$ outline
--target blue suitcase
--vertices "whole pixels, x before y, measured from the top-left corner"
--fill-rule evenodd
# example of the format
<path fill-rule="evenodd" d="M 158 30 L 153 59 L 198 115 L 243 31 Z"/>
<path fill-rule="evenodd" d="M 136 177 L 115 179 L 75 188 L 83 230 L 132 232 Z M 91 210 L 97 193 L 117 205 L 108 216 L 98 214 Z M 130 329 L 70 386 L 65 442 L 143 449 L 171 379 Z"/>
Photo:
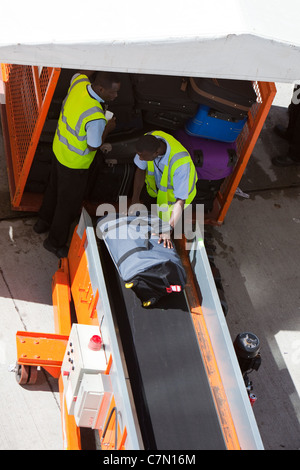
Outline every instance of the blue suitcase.
<path fill-rule="evenodd" d="M 189 119 L 186 123 L 185 128 L 186 132 L 190 135 L 230 143 L 235 142 L 242 130 L 247 120 L 247 117 L 239 120 L 228 115 L 214 110 L 208 106 L 204 105 L 200 105 L 197 112 L 194 117 Z"/>

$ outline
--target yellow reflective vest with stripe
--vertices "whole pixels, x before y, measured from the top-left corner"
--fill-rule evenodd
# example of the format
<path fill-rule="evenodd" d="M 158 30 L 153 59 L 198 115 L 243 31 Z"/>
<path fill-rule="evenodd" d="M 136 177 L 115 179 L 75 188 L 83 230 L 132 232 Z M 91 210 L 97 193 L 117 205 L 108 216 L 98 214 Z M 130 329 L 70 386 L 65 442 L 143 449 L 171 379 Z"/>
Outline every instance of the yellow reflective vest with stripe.
<path fill-rule="evenodd" d="M 96 151 L 90 151 L 87 145 L 87 135 L 86 126 L 88 122 L 99 119 L 106 120 L 103 109 L 98 101 L 89 95 L 87 88 L 90 82 L 87 76 L 81 74 L 74 79 L 69 88 L 68 93 L 63 103 L 53 143 L 53 152 L 60 163 L 69 168 L 78 169 L 88 169 L 93 161 Z"/>
<path fill-rule="evenodd" d="M 160 218 L 164 221 L 169 222 L 175 202 L 173 179 L 175 171 L 182 165 L 188 163 L 190 168 L 189 175 L 188 197 L 185 201 L 185 208 L 192 202 L 196 195 L 196 183 L 198 179 L 195 167 L 190 155 L 180 142 L 170 135 L 162 131 L 153 131 L 148 134 L 160 137 L 168 142 L 171 150 L 169 156 L 168 163 L 164 168 L 159 187 L 158 189 L 156 185 L 154 170 L 154 161 L 148 161 L 147 163 L 146 178 L 145 179 L 147 190 L 149 195 L 157 198 L 156 202 L 158 206 L 158 213 Z"/>

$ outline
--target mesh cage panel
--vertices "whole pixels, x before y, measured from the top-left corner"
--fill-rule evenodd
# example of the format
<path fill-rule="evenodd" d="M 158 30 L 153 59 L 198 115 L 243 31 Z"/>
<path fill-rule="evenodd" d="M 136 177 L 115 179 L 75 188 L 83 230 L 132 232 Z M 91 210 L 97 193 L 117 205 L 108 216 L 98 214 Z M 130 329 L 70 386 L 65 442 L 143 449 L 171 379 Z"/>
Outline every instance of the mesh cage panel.
<path fill-rule="evenodd" d="M 211 222 L 216 222 L 218 225 L 222 223 L 229 207 L 255 145 L 271 106 L 276 93 L 276 88 L 274 83 L 264 82 L 253 82 L 253 86 L 257 96 L 257 101 L 252 106 L 248 113 L 248 119 L 236 141 L 236 146 L 238 158 L 235 169 L 231 176 L 227 178 L 217 196 L 218 205 L 217 214 L 213 215 L 214 220 Z"/>
<path fill-rule="evenodd" d="M 19 206 L 34 154 L 53 94 L 59 73 L 59 69 L 55 69 L 48 67 L 42 67 L 7 64 L 1 64 L 3 80 L 5 84 L 6 114 L 9 134 L 9 139 L 11 154 L 11 164 L 13 172 L 14 184 L 16 190 L 16 194 L 12 196 L 13 201 L 13 206 Z"/>

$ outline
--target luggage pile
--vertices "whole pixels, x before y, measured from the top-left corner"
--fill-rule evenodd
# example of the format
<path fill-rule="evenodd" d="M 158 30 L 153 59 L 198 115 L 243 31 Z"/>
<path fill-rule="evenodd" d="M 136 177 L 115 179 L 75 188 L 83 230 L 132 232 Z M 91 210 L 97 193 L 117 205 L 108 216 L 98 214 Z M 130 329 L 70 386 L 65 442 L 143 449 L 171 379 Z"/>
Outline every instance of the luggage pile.
<path fill-rule="evenodd" d="M 203 204 L 205 213 L 212 211 L 215 198 L 226 177 L 232 173 L 238 158 L 235 143 L 245 125 L 250 108 L 256 101 L 256 94 L 251 81 L 223 80 L 200 78 L 190 78 L 188 84 L 188 92 L 191 99 L 198 103 L 198 109 L 194 116 L 186 122 L 184 128 L 177 131 L 176 137 L 190 153 L 196 167 L 198 177 L 197 188 L 197 195 L 194 203 Z"/>
<path fill-rule="evenodd" d="M 247 120 L 249 110 L 256 101 L 257 97 L 252 82 L 248 81 L 195 78 L 146 74 L 128 74 L 132 84 L 131 90 L 135 103 L 134 108 L 140 119 L 140 128 L 141 133 L 149 130 L 160 129 L 171 134 L 180 141 L 189 152 L 195 164 L 198 176 L 197 189 L 197 194 L 194 204 L 203 204 L 206 213 L 212 210 L 215 197 L 226 177 L 231 174 L 237 161 L 236 142 Z M 121 96 L 109 107 L 118 118 Z M 126 76 L 126 85 L 120 93 L 128 95 L 129 86 Z"/>
<path fill-rule="evenodd" d="M 199 179 L 197 185 L 197 199 L 194 203 L 202 203 L 206 212 L 211 212 L 216 194 L 226 177 L 232 173 L 237 159 L 235 143 L 247 120 L 248 112 L 257 99 L 252 82 L 248 81 L 184 77 L 163 75 L 122 73 L 121 78 L 121 87 L 117 98 L 109 105 L 109 109 L 116 117 L 116 128 L 109 138 L 113 148 L 107 156 L 98 151 L 93 169 L 94 176 L 90 186 L 91 190 L 87 197 L 92 201 L 107 202 L 117 202 L 120 195 L 130 197 L 133 183 L 134 171 L 133 159 L 135 152 L 135 143 L 138 137 L 148 131 L 162 130 L 173 135 L 187 148 L 195 162 Z M 77 71 L 62 71 L 41 138 L 34 165 L 28 179 L 28 190 L 39 192 L 45 185 L 48 178 L 51 159 L 49 155 L 49 151 L 45 152 L 41 147 L 43 140 L 48 147 L 53 140 L 55 128 L 52 124 L 58 117 L 62 101 L 67 92 L 72 74 Z M 44 155 L 49 158 L 45 163 Z"/>

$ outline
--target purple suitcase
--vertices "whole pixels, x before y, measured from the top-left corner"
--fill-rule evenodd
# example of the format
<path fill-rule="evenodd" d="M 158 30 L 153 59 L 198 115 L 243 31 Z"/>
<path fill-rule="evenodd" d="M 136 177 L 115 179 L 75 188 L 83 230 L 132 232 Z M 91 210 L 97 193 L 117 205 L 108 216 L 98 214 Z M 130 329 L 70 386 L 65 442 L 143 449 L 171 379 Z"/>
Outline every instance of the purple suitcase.
<path fill-rule="evenodd" d="M 232 173 L 237 160 L 237 156 L 235 143 L 228 143 L 216 141 L 188 135 L 183 129 L 179 129 L 174 135 L 177 140 L 186 148 L 194 162 L 199 180 L 219 180 L 228 176 Z"/>

